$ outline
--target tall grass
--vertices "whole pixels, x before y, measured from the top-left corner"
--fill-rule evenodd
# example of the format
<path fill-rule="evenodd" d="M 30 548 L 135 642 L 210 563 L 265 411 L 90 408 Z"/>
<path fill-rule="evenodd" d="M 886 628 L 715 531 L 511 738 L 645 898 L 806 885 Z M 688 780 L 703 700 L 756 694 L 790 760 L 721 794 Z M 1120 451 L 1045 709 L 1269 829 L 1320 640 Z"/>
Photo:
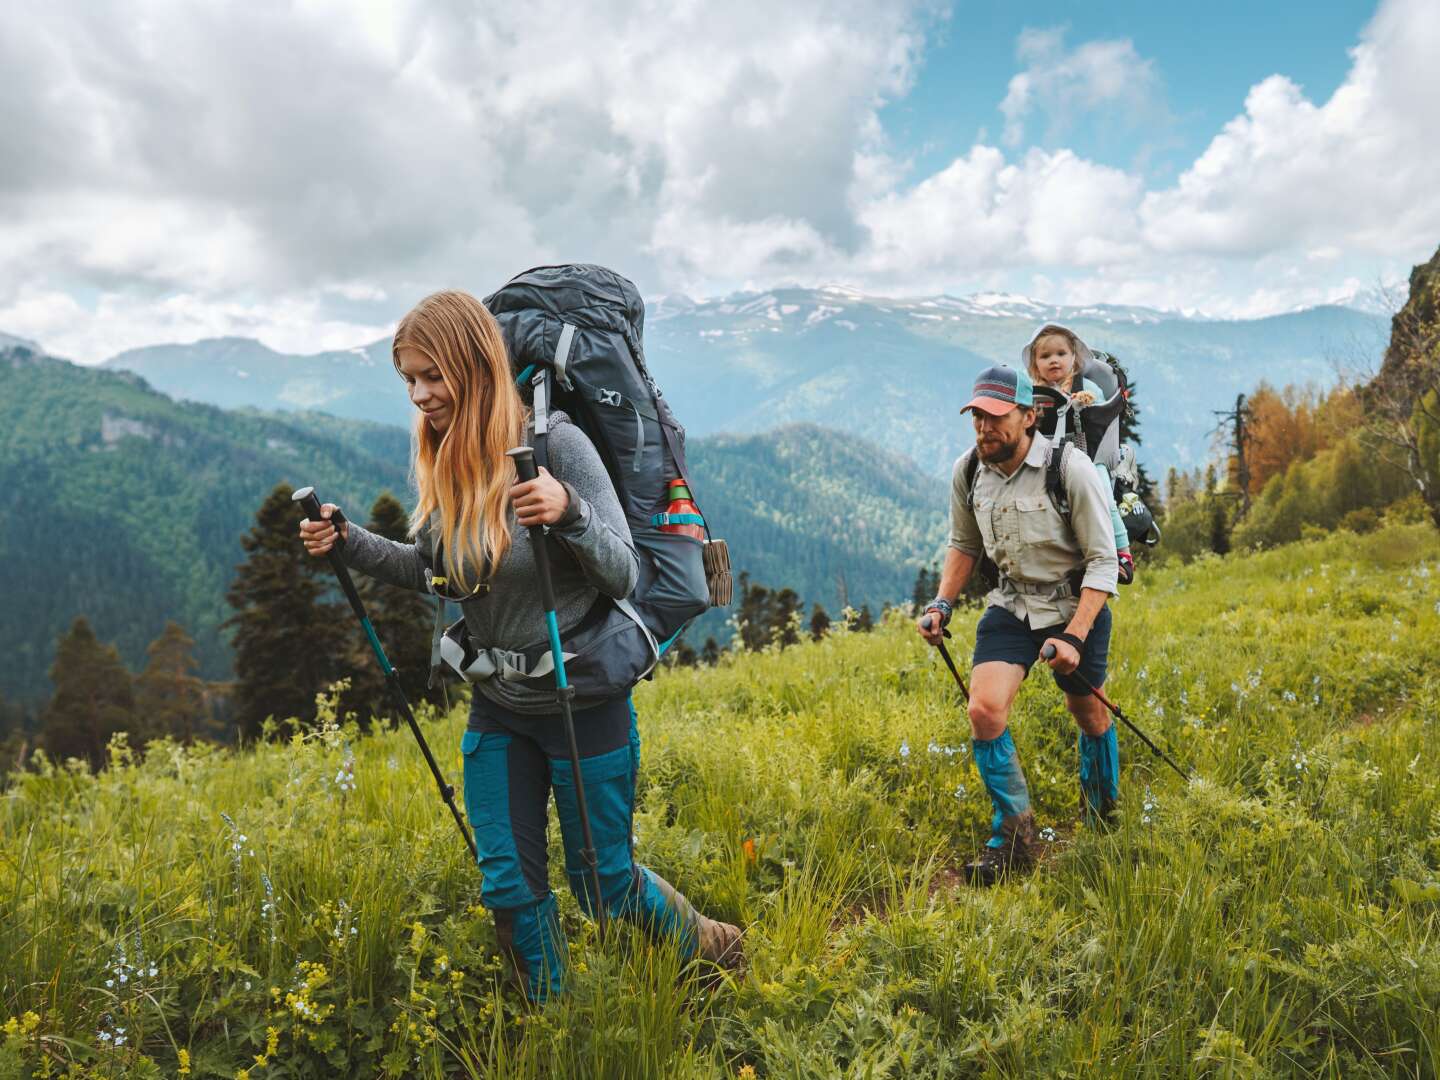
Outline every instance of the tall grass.
<path fill-rule="evenodd" d="M 710 913 L 746 926 L 745 977 L 707 990 L 674 954 L 621 932 L 600 944 L 562 886 L 557 836 L 552 858 L 575 963 L 568 995 L 534 1011 L 503 990 L 492 925 L 478 906 L 479 879 L 405 731 L 362 738 L 343 725 L 239 753 L 161 746 L 137 762 L 120 747 L 99 777 L 57 767 L 18 778 L 0 800 L 0 1020 L 6 1019 L 0 1076 L 651 1076 L 1285 1075 L 1435 1076 L 1440 1065 L 1440 784 L 1434 764 L 1440 705 L 1440 542 L 1418 525 L 1151 572 L 1117 601 L 1110 696 L 1202 778 L 1185 784 L 1122 730 L 1122 820 L 1104 835 L 1076 826 L 1075 731 L 1049 678 L 1038 671 L 1023 687 L 1012 721 L 1050 850 L 1035 876 L 983 893 L 956 884 L 954 869 L 987 834 L 989 805 L 969 757 L 967 727 L 950 677 L 897 614 L 873 635 L 844 633 L 777 653 L 729 657 L 715 670 L 667 671 L 637 692 L 645 759 L 636 820 L 639 856 Z M 423 718 L 452 775 L 463 715 Z M 957 617 L 955 651 L 965 656 L 973 617 Z"/>

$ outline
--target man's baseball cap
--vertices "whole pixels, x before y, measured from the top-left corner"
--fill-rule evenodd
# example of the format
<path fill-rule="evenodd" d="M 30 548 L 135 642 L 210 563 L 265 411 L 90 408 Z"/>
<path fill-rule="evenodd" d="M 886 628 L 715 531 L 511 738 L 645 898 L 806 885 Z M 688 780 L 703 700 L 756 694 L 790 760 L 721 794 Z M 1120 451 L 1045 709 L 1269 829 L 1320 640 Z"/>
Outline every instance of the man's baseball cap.
<path fill-rule="evenodd" d="M 1034 407 L 1033 384 L 1027 372 L 1006 366 L 993 366 L 981 372 L 974 383 L 972 400 L 961 409 L 962 413 L 971 409 L 979 409 L 993 416 L 1002 416 L 1017 407 Z"/>

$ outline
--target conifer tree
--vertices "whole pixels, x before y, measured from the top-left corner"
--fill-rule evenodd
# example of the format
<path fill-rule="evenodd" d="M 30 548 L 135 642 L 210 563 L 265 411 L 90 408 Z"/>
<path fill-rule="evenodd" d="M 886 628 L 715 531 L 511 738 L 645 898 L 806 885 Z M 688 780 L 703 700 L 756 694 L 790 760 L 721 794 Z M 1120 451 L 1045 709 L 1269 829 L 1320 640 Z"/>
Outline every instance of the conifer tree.
<path fill-rule="evenodd" d="M 813 605 L 809 623 L 809 629 L 812 640 L 820 640 L 830 630 L 831 619 L 822 605 L 817 602 Z"/>
<path fill-rule="evenodd" d="M 148 661 L 145 670 L 135 680 L 136 707 L 142 724 L 149 737 L 169 736 L 189 745 L 198 738 L 219 737 L 211 720 L 204 681 L 194 674 L 199 665 L 193 654 L 194 641 L 179 624 L 173 621 L 168 621 L 163 631 L 147 648 Z"/>
<path fill-rule="evenodd" d="M 693 667 L 697 665 L 699 659 L 699 655 L 693 645 L 682 639 L 677 641 L 667 650 L 662 658 L 664 663 L 674 667 Z"/>
<path fill-rule="evenodd" d="M 774 608 L 771 627 L 770 640 L 778 643 L 782 648 L 799 643 L 799 614 L 803 609 L 803 604 L 797 593 L 789 587 L 785 587 L 774 594 Z"/>
<path fill-rule="evenodd" d="M 50 756 L 57 759 L 80 758 L 97 770 L 105 765 L 108 742 L 117 731 L 135 731 L 136 717 L 131 675 L 122 664 L 115 646 L 98 641 L 87 619 L 80 615 L 58 642 L 56 658 L 49 672 L 56 691 L 43 714 L 40 743 Z"/>
<path fill-rule="evenodd" d="M 380 582 L 365 575 L 356 575 L 357 587 L 376 632 L 393 666 L 399 672 L 402 689 L 412 706 L 424 701 L 439 706 L 444 700 L 444 690 L 438 681 L 432 690 L 429 686 L 430 641 L 434 624 L 434 600 L 425 594 Z M 372 716 L 390 715 L 391 702 L 388 688 L 368 644 L 356 627 L 345 655 L 352 687 L 342 700 L 342 710 L 355 713 L 364 723 Z M 408 514 L 401 503 L 388 492 L 383 492 L 372 506 L 366 530 L 389 540 L 404 543 L 410 542 Z"/>
<path fill-rule="evenodd" d="M 721 651 L 717 640 L 712 636 L 707 638 L 701 651 L 700 658 L 701 662 L 708 666 L 712 666 L 719 661 Z"/>
<path fill-rule="evenodd" d="M 303 722 L 313 719 L 316 694 L 340 676 L 347 627 L 339 606 L 330 600 L 327 561 L 309 556 L 299 540 L 298 525 L 302 515 L 292 501 L 292 487 L 282 483 L 271 492 L 257 512 L 255 524 L 240 543 L 248 555 L 226 597 L 236 613 L 224 625 L 234 628 L 236 724 L 247 739 L 258 735 L 266 718 L 297 718 Z"/>
<path fill-rule="evenodd" d="M 1140 426 L 1139 409 L 1136 396 L 1136 382 L 1130 381 L 1127 385 L 1129 407 L 1121 411 L 1119 420 L 1121 441 L 1136 447 L 1141 446 L 1143 441 L 1139 431 Z M 1137 492 L 1145 503 L 1153 507 L 1157 506 L 1159 493 L 1156 486 L 1142 464 L 1137 459 L 1136 466 L 1138 481 Z"/>
<path fill-rule="evenodd" d="M 916 580 L 912 588 L 912 603 L 917 611 L 921 610 L 934 595 L 930 587 L 930 576 L 927 568 L 923 566 L 917 570 Z"/>
<path fill-rule="evenodd" d="M 773 593 L 765 586 L 751 582 L 748 573 L 742 572 L 739 579 L 739 590 L 740 602 L 738 616 L 740 636 L 745 649 L 756 652 L 769 643 L 773 621 Z"/>
<path fill-rule="evenodd" d="M 871 632 L 874 628 L 874 618 L 868 603 L 863 604 L 855 620 L 854 629 L 860 632 Z"/>

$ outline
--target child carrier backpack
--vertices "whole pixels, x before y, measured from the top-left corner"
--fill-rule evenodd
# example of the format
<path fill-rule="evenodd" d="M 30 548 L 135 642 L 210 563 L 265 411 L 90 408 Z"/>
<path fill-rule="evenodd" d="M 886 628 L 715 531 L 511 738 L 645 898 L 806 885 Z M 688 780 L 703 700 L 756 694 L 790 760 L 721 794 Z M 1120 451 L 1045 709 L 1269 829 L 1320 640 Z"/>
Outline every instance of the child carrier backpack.
<path fill-rule="evenodd" d="M 1112 477 L 1113 495 L 1131 541 L 1153 547 L 1160 541 L 1160 531 L 1153 515 L 1139 495 L 1139 474 L 1133 447 L 1120 441 L 1121 416 L 1133 416 L 1125 370 L 1113 356 L 1096 350 L 1075 374 L 1070 392 L 1082 391 L 1086 379 L 1101 390 L 1101 399 L 1077 410 L 1065 394 L 1043 385 L 1034 388 L 1039 430 L 1053 441 L 1063 422 L 1065 432 L 1061 441 L 1085 452 L 1096 464 L 1105 466 Z M 1068 521 L 1069 509 L 1060 475 L 1060 455 L 1052 454 L 1047 471 L 1047 492 Z"/>
<path fill-rule="evenodd" d="M 562 410 L 590 438 L 605 465 L 625 513 L 640 561 L 639 581 L 630 601 L 662 653 L 675 642 L 689 621 L 712 606 L 728 606 L 732 592 L 728 550 L 723 540 L 713 538 L 697 506 L 686 506 L 684 513 L 670 513 L 670 485 L 680 479 L 695 501 L 695 489 L 686 465 L 684 432 L 646 366 L 642 342 L 644 306 L 636 286 L 625 277 L 598 265 L 577 264 L 537 267 L 516 276 L 483 301 L 500 326 L 522 394 L 528 397 L 534 413 L 536 463 L 548 467 L 547 434 L 551 410 Z M 695 538 L 696 526 L 704 531 L 705 540 Z"/>

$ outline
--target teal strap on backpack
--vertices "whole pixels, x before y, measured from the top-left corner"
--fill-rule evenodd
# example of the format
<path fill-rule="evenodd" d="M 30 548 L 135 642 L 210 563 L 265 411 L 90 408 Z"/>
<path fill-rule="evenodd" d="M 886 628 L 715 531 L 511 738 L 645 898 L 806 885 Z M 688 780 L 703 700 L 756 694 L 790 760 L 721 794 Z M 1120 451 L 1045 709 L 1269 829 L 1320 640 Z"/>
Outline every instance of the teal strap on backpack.
<path fill-rule="evenodd" d="M 702 515 L 686 513 L 660 513 L 652 516 L 651 524 L 658 527 L 669 525 L 690 525 L 705 526 L 705 520 Z"/>

